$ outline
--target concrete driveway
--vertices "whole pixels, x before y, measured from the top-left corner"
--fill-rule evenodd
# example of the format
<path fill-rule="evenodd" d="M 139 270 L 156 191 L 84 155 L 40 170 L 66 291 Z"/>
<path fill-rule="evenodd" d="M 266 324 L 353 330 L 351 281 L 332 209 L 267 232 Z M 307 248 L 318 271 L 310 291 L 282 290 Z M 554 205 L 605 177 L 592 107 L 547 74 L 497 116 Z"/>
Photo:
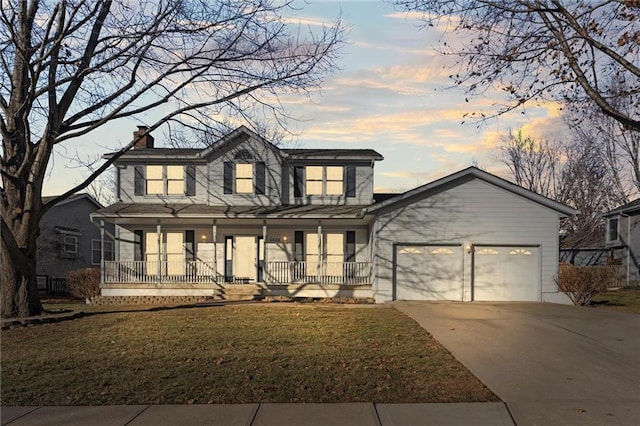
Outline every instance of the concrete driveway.
<path fill-rule="evenodd" d="M 545 303 L 467 303 L 393 302 L 393 306 L 414 319 L 440 342 L 463 364 L 507 404 L 517 425 L 640 425 L 640 315 Z"/>

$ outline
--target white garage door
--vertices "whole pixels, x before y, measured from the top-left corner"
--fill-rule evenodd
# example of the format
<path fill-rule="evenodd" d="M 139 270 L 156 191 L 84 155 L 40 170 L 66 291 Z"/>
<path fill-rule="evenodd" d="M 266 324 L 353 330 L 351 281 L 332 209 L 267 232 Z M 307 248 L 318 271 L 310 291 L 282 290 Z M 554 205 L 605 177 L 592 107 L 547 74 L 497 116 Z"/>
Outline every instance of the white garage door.
<path fill-rule="evenodd" d="M 473 300 L 480 301 L 538 301 L 540 297 L 540 291 L 539 287 L 540 277 L 539 248 L 522 246 L 494 246 L 490 247 L 475 247 L 474 254 Z"/>
<path fill-rule="evenodd" d="M 462 300 L 462 250 L 460 246 L 413 245 L 409 246 L 396 246 L 396 290 L 395 299 L 400 300 Z"/>

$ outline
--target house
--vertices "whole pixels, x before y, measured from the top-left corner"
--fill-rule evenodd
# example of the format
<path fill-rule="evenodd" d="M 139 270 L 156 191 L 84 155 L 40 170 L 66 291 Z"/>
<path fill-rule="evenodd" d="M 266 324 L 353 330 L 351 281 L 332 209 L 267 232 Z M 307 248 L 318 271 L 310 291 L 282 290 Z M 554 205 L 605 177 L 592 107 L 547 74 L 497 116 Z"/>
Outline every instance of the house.
<path fill-rule="evenodd" d="M 335 297 L 372 297 L 378 302 L 400 299 L 470 301 L 475 300 L 566 301 L 556 288 L 559 218 L 575 214 L 575 210 L 472 167 L 401 194 L 374 194 L 374 164 L 384 158 L 371 149 L 281 149 L 244 127 L 240 127 L 205 149 L 156 148 L 149 134 L 115 162 L 117 203 L 91 214 L 95 223 L 116 225 L 116 260 L 104 262 L 102 295 L 144 297 L 180 296 L 203 297 L 223 294 L 240 287 L 264 296 Z M 145 134 L 144 126 L 133 135 Z"/>
<path fill-rule="evenodd" d="M 37 268 L 38 286 L 40 290 L 45 290 L 52 280 L 64 278 L 67 272 L 90 267 L 100 267 L 102 248 L 104 246 L 104 259 L 109 260 L 114 260 L 114 242 L 108 235 L 102 240 L 99 229 L 90 221 L 90 214 L 104 207 L 89 194 L 79 193 L 59 202 L 45 213 L 40 222 L 40 235 L 37 241 Z M 56 196 L 43 197 L 43 203 L 47 203 L 53 200 Z"/>
<path fill-rule="evenodd" d="M 636 284 L 640 281 L 639 264 L 640 248 L 640 198 L 605 213 L 604 217 L 606 222 L 605 227 L 605 242 L 606 246 L 610 251 L 609 263 L 616 264 L 620 264 L 626 276 L 626 281 L 627 285 Z"/>

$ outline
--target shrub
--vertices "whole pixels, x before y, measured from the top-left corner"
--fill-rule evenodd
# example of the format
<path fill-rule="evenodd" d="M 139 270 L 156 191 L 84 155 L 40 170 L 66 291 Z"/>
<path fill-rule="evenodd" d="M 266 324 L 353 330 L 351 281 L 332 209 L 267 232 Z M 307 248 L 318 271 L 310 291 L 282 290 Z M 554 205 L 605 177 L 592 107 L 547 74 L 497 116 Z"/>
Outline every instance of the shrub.
<path fill-rule="evenodd" d="M 70 294 L 79 298 L 89 299 L 100 294 L 100 268 L 86 268 L 67 272 L 67 278 L 68 286 Z"/>
<path fill-rule="evenodd" d="M 567 294 L 575 305 L 589 305 L 593 296 L 599 292 L 606 290 L 610 283 L 614 281 L 615 277 L 615 271 L 609 267 L 603 266 L 589 266 L 577 267 L 571 264 L 561 263 L 559 269 L 559 277 L 557 282 L 559 289 Z"/>

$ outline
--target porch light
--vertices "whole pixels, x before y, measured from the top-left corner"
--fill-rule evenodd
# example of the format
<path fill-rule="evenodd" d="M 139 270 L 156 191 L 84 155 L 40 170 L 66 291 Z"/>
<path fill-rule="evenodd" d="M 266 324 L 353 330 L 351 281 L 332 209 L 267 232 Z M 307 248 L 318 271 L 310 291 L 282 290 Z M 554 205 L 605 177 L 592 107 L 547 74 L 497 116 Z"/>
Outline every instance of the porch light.
<path fill-rule="evenodd" d="M 473 245 L 471 243 L 467 243 L 465 248 L 466 248 L 467 253 L 471 253 L 473 249 Z"/>
<path fill-rule="evenodd" d="M 201 238 L 203 242 L 205 242 L 207 238 L 206 235 L 202 235 Z"/>
<path fill-rule="evenodd" d="M 283 239 L 284 243 L 288 242 L 287 241 L 287 236 L 284 236 Z"/>

